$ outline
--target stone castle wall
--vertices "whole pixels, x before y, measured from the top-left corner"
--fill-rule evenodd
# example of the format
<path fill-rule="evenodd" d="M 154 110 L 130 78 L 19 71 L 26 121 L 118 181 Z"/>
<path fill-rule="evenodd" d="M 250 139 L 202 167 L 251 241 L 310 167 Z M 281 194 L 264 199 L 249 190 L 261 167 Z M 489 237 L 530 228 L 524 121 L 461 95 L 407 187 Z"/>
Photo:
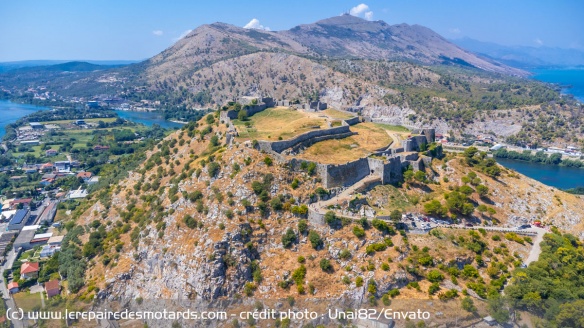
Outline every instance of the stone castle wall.
<path fill-rule="evenodd" d="M 364 157 L 354 161 L 343 164 L 317 164 L 317 172 L 321 179 L 321 183 L 327 188 L 344 187 L 349 187 L 370 174 L 368 158 Z"/>
<path fill-rule="evenodd" d="M 353 125 L 357 124 L 361 122 L 359 117 L 352 117 L 354 118 L 344 120 L 342 121 L 342 125 L 352 126 Z"/>
<path fill-rule="evenodd" d="M 280 153 L 285 150 L 296 146 L 301 143 L 310 143 L 312 139 L 319 138 L 318 141 L 321 141 L 329 139 L 338 138 L 342 136 L 347 136 L 354 133 L 350 131 L 349 126 L 341 126 L 332 128 L 312 131 L 299 135 L 291 139 L 271 142 L 269 141 L 258 141 L 260 149 L 269 152 L 273 151 L 274 152 Z"/>
<path fill-rule="evenodd" d="M 252 105 L 248 105 L 246 106 L 248 107 L 241 109 L 246 111 L 248 116 L 251 116 L 260 112 L 264 110 L 269 107 L 267 104 L 263 103 L 264 104 Z M 231 119 L 237 119 L 239 111 L 234 110 L 230 110 L 228 111 L 227 112 L 227 116 Z"/>

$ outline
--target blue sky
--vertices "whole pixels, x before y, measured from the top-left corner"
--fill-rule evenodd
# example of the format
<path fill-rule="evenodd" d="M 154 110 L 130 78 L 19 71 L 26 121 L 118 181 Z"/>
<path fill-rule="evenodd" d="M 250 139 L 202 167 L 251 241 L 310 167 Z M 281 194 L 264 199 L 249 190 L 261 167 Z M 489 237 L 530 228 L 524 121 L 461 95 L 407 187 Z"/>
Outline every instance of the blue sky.
<path fill-rule="evenodd" d="M 507 45 L 549 46 L 584 50 L 584 1 L 578 0 L 439 0 L 347 1 L 343 0 L 325 1 L 264 1 L 204 1 L 182 0 L 163 1 L 109 0 L 17 0 L 13 1 L 0 1 L 0 61 L 43 59 L 82 59 L 103 60 L 144 59 L 152 56 L 168 47 L 185 32 L 202 24 L 220 21 L 239 26 L 249 25 L 277 30 L 288 29 L 296 25 L 309 23 L 352 10 L 353 14 L 373 20 L 383 20 L 391 24 L 403 23 L 424 25 L 449 38 L 467 37 Z"/>

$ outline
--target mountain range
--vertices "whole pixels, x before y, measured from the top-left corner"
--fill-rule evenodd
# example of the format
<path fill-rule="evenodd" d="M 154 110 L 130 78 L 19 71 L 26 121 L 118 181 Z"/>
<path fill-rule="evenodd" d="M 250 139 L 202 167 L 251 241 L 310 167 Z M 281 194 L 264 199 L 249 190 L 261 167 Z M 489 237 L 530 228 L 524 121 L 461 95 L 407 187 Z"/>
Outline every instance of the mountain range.
<path fill-rule="evenodd" d="M 559 93 L 551 87 L 525 78 L 529 73 L 480 54 L 463 49 L 426 27 L 406 24 L 391 25 L 381 21 L 370 21 L 349 15 L 341 15 L 281 31 L 271 31 L 243 28 L 220 22 L 200 26 L 159 54 L 142 62 L 116 68 L 83 64 L 63 64 L 53 67 L 23 68 L 0 74 L 0 91 L 27 102 L 31 96 L 28 90 L 39 86 L 62 97 L 92 97 L 101 95 L 119 97 L 132 104 L 151 99 L 163 110 L 207 108 L 216 108 L 244 96 L 267 96 L 296 103 L 319 100 L 334 108 L 357 112 L 381 122 L 411 126 L 433 126 L 443 133 L 455 130 L 457 134 L 490 134 L 506 138 L 537 124 L 522 113 L 522 107 L 560 101 Z M 560 130 L 555 129 L 544 137 L 535 132 L 543 130 L 541 125 L 523 134 L 521 143 L 532 143 L 542 139 L 554 140 L 557 136 L 573 138 L 579 135 L 564 130 L 579 131 L 580 117 L 571 117 L 572 110 L 564 108 L 559 111 L 552 108 L 537 115 L 552 116 L 567 122 Z M 513 110 L 502 115 L 494 110 Z"/>
<path fill-rule="evenodd" d="M 469 38 L 453 39 L 453 43 L 465 49 L 508 65 L 525 69 L 534 68 L 578 66 L 584 65 L 584 51 L 573 49 L 566 49 L 543 46 L 538 47 L 520 46 L 507 46 L 489 42 L 483 42 Z"/>
<path fill-rule="evenodd" d="M 345 59 L 350 58 L 372 60 L 404 60 L 427 64 L 456 64 L 479 68 L 486 71 L 518 75 L 523 75 L 524 72 L 476 55 L 462 49 L 431 30 L 422 26 L 402 24 L 390 25 L 382 21 L 369 21 L 349 15 L 343 15 L 321 20 L 311 24 L 297 26 L 289 30 L 275 32 L 255 29 L 246 29 L 223 23 L 217 23 L 200 26 L 175 44 L 158 55 L 145 62 L 147 72 L 154 73 L 173 71 L 180 74 L 206 67 L 215 62 L 260 51 L 269 52 L 282 52 L 315 59 Z"/>

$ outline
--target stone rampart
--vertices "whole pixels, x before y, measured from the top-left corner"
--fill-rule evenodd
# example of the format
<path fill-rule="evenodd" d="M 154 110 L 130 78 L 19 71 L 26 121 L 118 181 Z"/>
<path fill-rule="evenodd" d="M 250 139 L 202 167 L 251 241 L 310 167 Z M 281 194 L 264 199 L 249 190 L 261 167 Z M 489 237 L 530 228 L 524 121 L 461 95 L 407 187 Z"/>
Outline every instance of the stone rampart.
<path fill-rule="evenodd" d="M 246 105 L 244 109 L 243 107 L 242 110 L 244 110 L 247 112 L 247 116 L 251 116 L 260 112 L 268 108 L 268 104 L 262 103 L 264 104 L 252 105 Z M 237 119 L 239 111 L 234 110 L 230 110 L 228 111 L 227 112 L 227 116 L 231 119 Z"/>
<path fill-rule="evenodd" d="M 342 125 L 351 126 L 360 123 L 361 121 L 359 117 L 352 117 L 354 118 L 344 120 L 342 121 Z"/>
<path fill-rule="evenodd" d="M 340 135 L 345 137 L 349 135 L 348 133 L 352 134 L 348 126 L 341 126 L 332 128 L 312 131 L 299 135 L 291 139 L 271 142 L 269 141 L 258 141 L 259 147 L 262 150 L 269 152 L 274 151 L 272 152 L 280 153 L 285 150 L 293 147 L 301 143 L 310 143 L 312 138 L 319 138 L 318 141 L 321 141 L 329 139 L 339 138 Z"/>
<path fill-rule="evenodd" d="M 359 158 L 361 159 L 343 164 L 317 164 L 317 172 L 321 178 L 321 182 L 326 188 L 347 187 L 352 185 L 370 174 L 368 158 Z"/>

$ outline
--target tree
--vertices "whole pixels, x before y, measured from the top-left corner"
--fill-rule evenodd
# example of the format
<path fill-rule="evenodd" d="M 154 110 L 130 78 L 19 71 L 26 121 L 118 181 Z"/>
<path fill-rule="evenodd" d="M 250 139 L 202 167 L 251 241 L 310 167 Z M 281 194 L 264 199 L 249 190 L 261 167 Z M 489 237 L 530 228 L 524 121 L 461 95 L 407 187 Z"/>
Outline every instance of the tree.
<path fill-rule="evenodd" d="M 471 195 L 474 191 L 471 187 L 467 185 L 464 185 L 460 187 L 459 186 L 458 191 L 461 193 L 467 196 Z"/>
<path fill-rule="evenodd" d="M 306 220 L 302 219 L 298 221 L 298 230 L 300 234 L 305 234 L 308 230 L 308 224 Z"/>
<path fill-rule="evenodd" d="M 419 182 L 424 183 L 425 183 L 427 179 L 426 174 L 424 171 L 419 170 L 414 173 L 414 179 Z"/>
<path fill-rule="evenodd" d="M 576 300 L 571 302 L 560 305 L 559 312 L 556 317 L 556 322 L 558 323 L 558 327 L 584 327 L 584 300 Z"/>
<path fill-rule="evenodd" d="M 476 278 L 479 276 L 479 272 L 478 271 L 475 267 L 469 264 L 468 264 L 464 266 L 462 271 L 462 275 L 467 278 Z"/>
<path fill-rule="evenodd" d="M 290 248 L 296 241 L 297 240 L 296 235 L 292 229 L 290 228 L 288 228 L 285 233 L 282 237 L 282 243 L 284 248 Z"/>
<path fill-rule="evenodd" d="M 494 208 L 490 207 L 488 207 L 487 210 L 487 212 L 491 218 L 494 214 L 496 214 L 496 210 Z"/>
<path fill-rule="evenodd" d="M 489 312 L 496 321 L 500 323 L 504 323 L 508 322 L 510 318 L 510 314 L 508 309 L 506 308 L 504 300 L 498 294 L 494 297 L 488 299 L 488 304 Z"/>
<path fill-rule="evenodd" d="M 477 309 L 472 299 L 468 295 L 467 297 L 463 298 L 461 302 L 462 309 L 469 312 L 474 313 L 478 312 L 477 311 Z"/>
<path fill-rule="evenodd" d="M 264 163 L 268 166 L 272 166 L 273 162 L 272 158 L 268 156 L 266 156 L 263 161 L 264 161 Z"/>
<path fill-rule="evenodd" d="M 489 189 L 487 186 L 480 184 L 476 186 L 476 190 L 480 197 L 484 197 L 487 196 Z"/>
<path fill-rule="evenodd" d="M 433 270 L 432 270 L 428 273 L 427 278 L 429 281 L 435 283 L 440 282 L 444 280 L 444 275 L 439 271 L 435 269 Z"/>
<path fill-rule="evenodd" d="M 212 162 L 207 165 L 208 174 L 210 178 L 216 177 L 220 170 L 220 166 L 219 164 L 215 162 Z"/>
<path fill-rule="evenodd" d="M 445 216 L 447 212 L 447 208 L 443 206 L 440 202 L 440 201 L 434 199 L 424 204 L 424 211 L 428 214 L 430 215 Z"/>
<path fill-rule="evenodd" d="M 321 260 L 319 264 L 320 268 L 325 272 L 331 272 L 333 268 L 333 267 L 329 260 L 324 258 Z"/>
<path fill-rule="evenodd" d="M 314 249 L 318 249 L 323 246 L 323 242 L 320 236 L 316 231 L 312 230 L 309 233 L 308 237 L 311 244 Z"/>
<path fill-rule="evenodd" d="M 474 209 L 474 207 L 468 200 L 466 196 L 462 193 L 455 191 L 446 194 L 446 201 L 448 209 L 452 212 L 457 212 L 463 215 L 468 215 L 472 213 Z"/>
<path fill-rule="evenodd" d="M 270 204 L 273 210 L 274 209 L 275 211 L 279 211 L 283 209 L 283 205 L 281 200 L 280 197 L 275 197 L 271 200 Z"/>
<path fill-rule="evenodd" d="M 242 121 L 247 121 L 248 119 L 248 114 L 246 110 L 240 110 L 238 113 L 238 119 Z"/>
<path fill-rule="evenodd" d="M 217 135 L 213 135 L 210 139 L 210 145 L 211 147 L 215 147 L 219 145 L 219 139 Z"/>
<path fill-rule="evenodd" d="M 363 238 L 365 235 L 365 230 L 361 227 L 357 225 L 356 224 L 353 228 L 353 232 L 356 237 L 359 238 Z"/>
<path fill-rule="evenodd" d="M 472 166 L 477 163 L 477 161 L 475 157 L 475 155 L 479 152 L 477 148 L 473 146 L 474 147 L 468 147 L 463 153 L 464 159 L 465 157 L 466 163 L 470 166 Z"/>
<path fill-rule="evenodd" d="M 401 220 L 402 216 L 402 212 L 396 209 L 397 210 L 393 210 L 390 214 L 390 219 L 395 222 L 399 222 Z"/>
<path fill-rule="evenodd" d="M 335 212 L 331 211 L 327 211 L 324 216 L 325 224 L 326 222 L 329 226 L 333 226 L 336 224 L 337 218 Z"/>
<path fill-rule="evenodd" d="M 409 182 L 413 181 L 414 177 L 414 172 L 411 170 L 406 170 L 403 175 L 404 179 L 404 181 Z"/>

